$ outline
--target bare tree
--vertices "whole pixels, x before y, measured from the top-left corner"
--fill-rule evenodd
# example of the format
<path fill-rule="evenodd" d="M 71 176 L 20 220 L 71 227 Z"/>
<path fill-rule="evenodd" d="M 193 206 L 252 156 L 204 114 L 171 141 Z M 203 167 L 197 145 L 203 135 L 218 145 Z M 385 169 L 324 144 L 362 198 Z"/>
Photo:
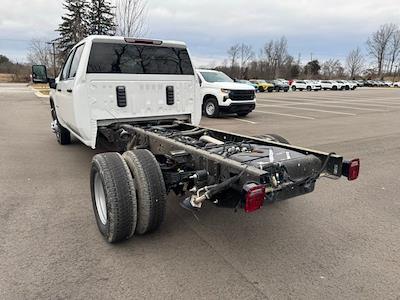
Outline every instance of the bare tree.
<path fill-rule="evenodd" d="M 389 73 L 392 73 L 395 62 L 396 62 L 400 55 L 400 30 L 396 30 L 393 34 L 391 40 L 390 39 L 389 52 Z"/>
<path fill-rule="evenodd" d="M 143 0 L 117 0 L 116 5 L 116 23 L 117 27 L 116 34 L 119 35 L 128 37 L 139 36 L 145 35 L 147 30 L 145 25 L 147 1 Z"/>
<path fill-rule="evenodd" d="M 230 66 L 233 67 L 236 65 L 237 65 L 238 60 L 240 51 L 240 44 L 236 44 L 232 46 L 227 51 L 230 63 Z"/>
<path fill-rule="evenodd" d="M 230 75 L 234 77 L 238 77 L 239 75 L 240 70 L 239 63 L 239 58 L 241 49 L 240 44 L 236 44 L 232 46 L 227 51 L 230 63 Z"/>
<path fill-rule="evenodd" d="M 340 73 L 342 73 L 343 66 L 342 68 L 340 61 L 336 59 L 330 59 L 326 61 L 325 61 L 322 66 L 322 75 L 327 79 L 331 79 L 335 77 L 339 77 Z"/>
<path fill-rule="evenodd" d="M 346 59 L 346 66 L 350 75 L 350 78 L 353 79 L 362 71 L 364 64 L 364 58 L 359 47 L 357 47 L 357 48 L 351 51 L 348 55 Z"/>
<path fill-rule="evenodd" d="M 394 24 L 385 24 L 380 27 L 378 31 L 374 32 L 371 37 L 367 41 L 367 46 L 370 53 L 376 60 L 377 62 L 378 73 L 379 77 L 382 77 L 382 72 L 385 61 L 386 56 L 388 51 L 389 43 L 394 33 L 397 29 L 397 26 Z"/>
<path fill-rule="evenodd" d="M 264 62 L 264 72 L 263 76 L 266 78 L 271 78 L 276 77 L 280 74 L 284 74 L 291 68 L 286 65 L 293 59 L 288 53 L 287 39 L 285 37 L 281 37 L 280 39 L 268 41 L 264 46 L 263 50 Z"/>
<path fill-rule="evenodd" d="M 254 52 L 252 48 L 252 46 L 242 43 L 240 47 L 240 77 L 248 77 L 246 76 L 247 70 L 247 66 L 250 61 L 250 60 L 254 58 Z"/>
<path fill-rule="evenodd" d="M 52 53 L 51 46 L 45 42 L 42 41 L 37 39 L 32 39 L 28 50 L 27 59 L 28 60 L 30 64 L 37 64 L 49 66 L 52 65 Z"/>

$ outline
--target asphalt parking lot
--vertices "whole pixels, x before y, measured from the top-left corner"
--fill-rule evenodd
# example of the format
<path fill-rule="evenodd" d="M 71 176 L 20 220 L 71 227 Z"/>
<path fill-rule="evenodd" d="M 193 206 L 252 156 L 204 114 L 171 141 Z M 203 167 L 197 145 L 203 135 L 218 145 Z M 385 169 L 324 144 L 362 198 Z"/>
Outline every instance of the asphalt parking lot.
<path fill-rule="evenodd" d="M 400 199 L 399 170 L 400 136 L 400 89 L 360 89 L 353 91 L 333 91 L 257 94 L 257 109 L 246 118 L 226 117 L 219 119 L 203 119 L 202 125 L 250 135 L 276 132 L 298 145 L 341 154 L 348 158 L 361 157 L 361 173 L 358 181 L 320 179 L 314 193 L 267 206 L 252 215 L 227 209 L 218 209 L 208 205 L 195 216 L 180 208 L 175 198 L 169 197 L 167 219 L 160 231 L 116 245 L 108 245 L 98 232 L 92 211 L 89 187 L 89 167 L 94 151 L 76 142 L 68 146 L 59 146 L 50 130 L 50 116 L 46 98 L 37 98 L 25 85 L 0 84 L 0 264 L 0 299 L 44 299 L 48 298 L 119 299 L 133 298 L 170 299 L 202 298 L 207 299 L 400 299 Z"/>

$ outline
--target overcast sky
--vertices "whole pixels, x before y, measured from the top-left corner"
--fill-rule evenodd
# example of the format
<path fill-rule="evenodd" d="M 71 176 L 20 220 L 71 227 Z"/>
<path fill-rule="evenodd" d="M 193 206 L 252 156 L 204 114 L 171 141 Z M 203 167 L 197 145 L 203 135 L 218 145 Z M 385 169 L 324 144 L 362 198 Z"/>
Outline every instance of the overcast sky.
<path fill-rule="evenodd" d="M 382 24 L 391 22 L 400 24 L 400 0 L 277 0 L 273 1 L 261 0 L 148 0 L 148 36 L 153 38 L 182 40 L 186 42 L 197 65 L 206 65 L 220 62 L 227 57 L 226 52 L 230 45 L 240 42 L 251 44 L 257 53 L 266 41 L 285 35 L 288 40 L 290 54 L 297 57 L 300 53 L 303 61 L 310 58 L 312 52 L 313 57 L 322 60 L 332 57 L 344 60 L 349 51 L 358 46 L 364 49 L 367 37 Z M 30 39 L 35 38 L 49 41 L 57 36 L 55 32 L 63 12 L 61 0 L 1 0 L 0 21 L 0 54 L 4 54 L 15 60 L 24 61 Z"/>

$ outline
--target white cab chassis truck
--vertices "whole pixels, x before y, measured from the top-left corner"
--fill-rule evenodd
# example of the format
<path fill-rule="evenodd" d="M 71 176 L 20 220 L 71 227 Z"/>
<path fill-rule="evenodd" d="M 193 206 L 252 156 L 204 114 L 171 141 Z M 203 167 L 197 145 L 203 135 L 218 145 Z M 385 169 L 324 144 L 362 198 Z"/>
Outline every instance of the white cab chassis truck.
<path fill-rule="evenodd" d="M 165 217 L 167 193 L 173 192 L 181 198 L 181 207 L 190 210 L 198 210 L 207 203 L 216 206 L 242 209 L 247 213 L 255 211 L 267 204 L 312 192 L 317 179 L 323 176 L 334 178 L 344 176 L 351 180 L 358 178 L 360 159 L 344 160 L 342 156 L 290 145 L 288 141 L 279 135 L 269 134 L 256 137 L 246 136 L 198 126 L 202 110 L 202 101 L 199 91 L 199 83 L 185 44 L 180 42 L 117 37 L 90 36 L 77 44 L 70 53 L 59 76 L 55 79 L 48 79 L 45 66 L 37 65 L 32 67 L 33 82 L 48 82 L 51 88 L 50 103 L 53 129 L 61 146 L 70 144 L 72 135 L 90 148 L 112 146 L 115 152 L 105 152 L 94 156 L 91 164 L 90 185 L 94 214 L 99 230 L 106 240 L 111 243 L 127 239 L 136 234 L 146 234 L 159 228 Z"/>

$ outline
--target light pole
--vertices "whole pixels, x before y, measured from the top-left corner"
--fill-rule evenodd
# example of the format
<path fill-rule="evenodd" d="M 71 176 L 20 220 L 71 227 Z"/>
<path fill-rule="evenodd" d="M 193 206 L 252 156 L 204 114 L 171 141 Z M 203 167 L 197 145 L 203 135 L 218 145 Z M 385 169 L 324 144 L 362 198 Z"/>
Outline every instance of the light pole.
<path fill-rule="evenodd" d="M 53 60 L 53 73 L 55 79 L 57 77 L 56 72 L 56 61 L 55 44 L 56 44 L 55 40 L 50 41 L 52 42 L 47 42 L 46 44 L 52 45 L 52 48 L 53 52 L 52 50 Z"/>

